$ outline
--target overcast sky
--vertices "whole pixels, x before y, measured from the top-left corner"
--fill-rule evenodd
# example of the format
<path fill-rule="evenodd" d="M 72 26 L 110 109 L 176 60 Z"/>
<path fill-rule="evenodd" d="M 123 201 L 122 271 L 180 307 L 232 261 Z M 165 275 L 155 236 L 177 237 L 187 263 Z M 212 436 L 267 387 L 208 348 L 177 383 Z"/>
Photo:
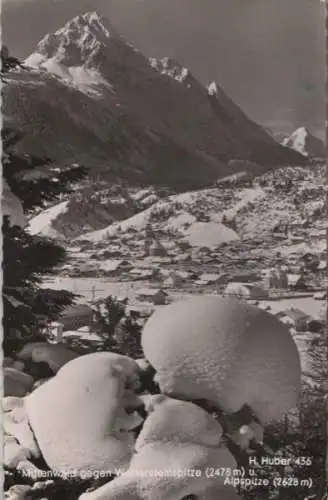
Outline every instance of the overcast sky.
<path fill-rule="evenodd" d="M 3 0 L 2 24 L 4 41 L 15 56 L 26 57 L 45 34 L 56 29 L 75 15 L 91 10 L 97 10 L 110 19 L 119 31 L 147 55 L 162 56 L 172 56 L 191 69 L 195 76 L 203 82 L 215 79 L 234 100 L 253 118 L 277 130 L 288 129 L 301 125 L 308 125 L 317 133 L 322 133 L 324 126 L 324 5 L 318 0 Z"/>

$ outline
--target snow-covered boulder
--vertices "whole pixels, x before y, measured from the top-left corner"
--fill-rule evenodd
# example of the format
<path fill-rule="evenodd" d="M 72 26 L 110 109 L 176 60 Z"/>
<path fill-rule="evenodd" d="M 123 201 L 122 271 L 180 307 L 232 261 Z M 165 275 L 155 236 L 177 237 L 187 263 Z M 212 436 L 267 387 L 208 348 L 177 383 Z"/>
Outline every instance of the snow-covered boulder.
<path fill-rule="evenodd" d="M 20 464 L 27 464 L 31 458 L 36 458 L 40 457 L 40 451 L 35 439 L 33 432 L 29 424 L 28 418 L 24 402 L 24 398 L 10 397 L 4 397 L 2 403 L 3 412 L 2 421 L 4 436 L 4 445 L 3 449 L 4 455 L 4 464 L 9 468 L 16 468 L 20 466 Z"/>
<path fill-rule="evenodd" d="M 21 397 L 7 396 L 9 397 L 3 397 L 2 400 L 2 411 L 5 412 L 11 411 L 14 408 L 20 407 L 24 405 L 24 399 Z"/>
<path fill-rule="evenodd" d="M 11 396 L 19 397 L 24 396 L 31 390 L 33 386 L 34 380 L 30 375 L 23 372 L 12 367 L 5 367 L 3 371 L 4 379 L 4 397 Z"/>
<path fill-rule="evenodd" d="M 24 362 L 20 361 L 14 361 L 13 365 L 12 363 L 12 368 L 14 368 L 20 371 L 24 371 L 25 367 L 25 366 Z"/>
<path fill-rule="evenodd" d="M 73 359 L 77 358 L 79 355 L 64 345 L 60 344 L 52 344 L 45 342 L 34 342 L 25 345 L 16 357 L 22 361 L 32 361 L 35 363 L 46 363 L 53 372 L 53 373 L 57 373 L 62 366 Z"/>
<path fill-rule="evenodd" d="M 224 486 L 224 476 L 219 477 L 215 475 L 209 478 L 205 471 L 210 467 L 214 469 L 221 467 L 236 469 L 236 462 L 234 458 L 221 442 L 222 434 L 222 429 L 220 425 L 214 418 L 199 407 L 192 403 L 159 396 L 155 396 L 152 411 L 147 418 L 137 440 L 134 454 L 129 468 L 115 479 L 93 492 L 82 495 L 79 500 L 159 500 L 180 500 L 186 496 L 193 495 L 203 499 L 213 499 L 226 498 L 235 499 L 239 498 L 234 489 Z M 224 497 L 226 490 L 231 496 Z M 197 475 L 191 472 L 197 470 Z"/>
<path fill-rule="evenodd" d="M 82 356 L 67 363 L 51 380 L 34 390 L 25 400 L 29 421 L 38 442 L 43 456 L 49 467 L 65 475 L 73 470 L 79 473 L 83 471 L 105 471 L 112 470 L 116 467 L 128 467 L 134 446 L 134 437 L 131 430 L 139 426 L 143 419 L 134 410 L 141 402 L 133 391 L 137 387 L 139 369 L 135 361 L 128 357 L 108 352 L 101 352 Z"/>
<path fill-rule="evenodd" d="M 3 359 L 2 366 L 3 368 L 13 366 L 14 362 L 15 362 L 13 358 L 9 357 L 4 357 Z"/>
<path fill-rule="evenodd" d="M 6 500 L 28 500 L 33 497 L 30 496 L 33 492 L 33 491 L 32 487 L 27 485 L 13 485 L 6 493 L 6 497 L 5 495 Z"/>
<path fill-rule="evenodd" d="M 276 318 L 265 311 L 237 300 L 211 296 L 206 296 L 176 302 L 156 311 L 147 322 L 142 333 L 142 344 L 145 355 L 157 372 L 155 378 L 163 393 L 187 400 L 205 399 L 227 412 L 236 412 L 246 405 L 250 406 L 263 423 L 278 419 L 286 412 L 297 405 L 300 386 L 300 357 L 295 343 L 287 327 Z"/>
<path fill-rule="evenodd" d="M 3 460 L 4 465 L 10 469 L 16 468 L 20 462 L 27 460 L 32 456 L 29 450 L 21 446 L 14 437 L 5 435 L 3 445 L 4 443 L 3 451 L 4 455 Z"/>

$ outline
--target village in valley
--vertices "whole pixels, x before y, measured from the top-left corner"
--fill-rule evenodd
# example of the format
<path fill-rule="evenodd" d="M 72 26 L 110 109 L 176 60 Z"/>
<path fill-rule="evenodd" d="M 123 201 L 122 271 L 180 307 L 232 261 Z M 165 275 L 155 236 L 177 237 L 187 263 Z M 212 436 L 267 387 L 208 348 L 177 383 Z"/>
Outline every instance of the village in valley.
<path fill-rule="evenodd" d="M 307 341 L 324 329 L 327 290 L 325 244 L 325 221 L 323 195 L 323 164 L 319 161 L 305 167 L 292 167 L 274 170 L 258 177 L 240 174 L 221 179 L 211 188 L 179 194 L 156 193 L 156 188 L 132 189 L 129 196 L 140 203 L 141 210 L 131 217 L 113 223 L 104 229 L 84 232 L 67 246 L 69 260 L 59 271 L 57 278 L 45 278 L 44 286 L 69 290 L 77 294 L 77 303 L 64 311 L 60 320 L 50 326 L 51 338 L 64 343 L 78 337 L 93 345 L 101 341 L 93 330 L 94 311 L 109 295 L 126 304 L 129 311 L 133 311 L 142 326 L 155 309 L 189 296 L 206 295 L 223 295 L 246 301 L 270 312 L 289 325 L 302 352 L 306 352 Z M 43 232 L 50 234 L 59 224 L 51 216 L 51 207 L 43 220 Z M 116 194 L 117 203 L 126 203 L 125 199 Z M 109 190 L 101 192 L 105 200 L 111 194 Z"/>

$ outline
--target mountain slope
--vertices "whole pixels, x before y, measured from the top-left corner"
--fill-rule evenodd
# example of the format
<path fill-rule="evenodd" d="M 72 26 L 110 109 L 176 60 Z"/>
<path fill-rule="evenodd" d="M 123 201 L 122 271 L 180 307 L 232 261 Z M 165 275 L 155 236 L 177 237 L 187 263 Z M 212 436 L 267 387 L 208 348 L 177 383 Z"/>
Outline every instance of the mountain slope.
<path fill-rule="evenodd" d="M 306 157 L 313 158 L 325 158 L 325 147 L 323 142 L 312 134 L 306 127 L 300 127 L 294 131 L 291 135 L 283 140 L 282 144 L 300 153 Z"/>
<path fill-rule="evenodd" d="M 203 87 L 187 70 L 168 59 L 158 62 L 150 61 L 118 35 L 107 21 L 95 13 L 88 13 L 75 18 L 53 34 L 45 37 L 26 61 L 27 69 L 11 73 L 4 88 L 3 110 L 5 114 L 12 118 L 26 135 L 20 146 L 22 150 L 49 156 L 59 161 L 81 161 L 101 175 L 113 178 L 124 178 L 134 183 L 167 185 L 180 190 L 205 186 L 229 172 L 228 161 L 232 159 L 247 159 L 266 167 L 301 163 L 302 156 L 278 144 L 261 128 L 249 119 L 224 93 L 216 84 L 214 93 Z"/>

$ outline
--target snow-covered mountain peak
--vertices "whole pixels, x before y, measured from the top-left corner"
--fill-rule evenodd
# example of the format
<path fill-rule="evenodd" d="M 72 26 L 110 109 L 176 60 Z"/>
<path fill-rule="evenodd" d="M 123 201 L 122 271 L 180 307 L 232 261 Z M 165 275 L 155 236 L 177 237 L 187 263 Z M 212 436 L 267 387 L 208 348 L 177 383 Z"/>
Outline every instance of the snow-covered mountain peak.
<path fill-rule="evenodd" d="M 104 50 L 111 38 L 121 38 L 107 19 L 95 12 L 89 12 L 75 17 L 53 33 L 47 35 L 40 41 L 35 50 L 25 61 L 25 65 L 30 67 L 48 72 L 60 77 L 81 90 L 90 93 L 90 88 L 95 85 L 108 85 L 101 76 L 98 67 L 99 56 L 103 48 Z"/>
<path fill-rule="evenodd" d="M 293 149 L 301 154 L 306 157 L 324 157 L 324 145 L 321 140 L 314 136 L 306 127 L 303 126 L 298 128 L 288 137 L 283 140 L 282 145 Z"/>
<path fill-rule="evenodd" d="M 108 43 L 108 38 L 115 38 L 119 37 L 118 33 L 114 30 L 107 19 L 94 12 L 90 12 L 77 16 L 68 22 L 61 28 L 52 33 L 47 35 L 39 42 L 34 53 L 26 59 L 26 64 L 33 62 L 36 54 L 40 56 L 44 59 L 56 59 L 57 62 L 69 66 L 91 65 L 94 57 L 99 50 Z"/>
<path fill-rule="evenodd" d="M 108 19 L 100 15 L 96 12 L 90 12 L 77 16 L 67 23 L 54 34 L 67 36 L 71 43 L 75 40 L 84 46 L 88 44 L 89 41 L 95 41 L 106 43 L 109 38 L 117 38 L 120 36 L 117 32 L 111 25 Z"/>
<path fill-rule="evenodd" d="M 159 72 L 164 75 L 168 75 L 176 80 L 181 83 L 187 83 L 191 76 L 190 70 L 188 68 L 184 67 L 171 58 L 167 57 L 161 59 L 157 59 L 152 57 L 149 60 L 150 65 Z"/>

